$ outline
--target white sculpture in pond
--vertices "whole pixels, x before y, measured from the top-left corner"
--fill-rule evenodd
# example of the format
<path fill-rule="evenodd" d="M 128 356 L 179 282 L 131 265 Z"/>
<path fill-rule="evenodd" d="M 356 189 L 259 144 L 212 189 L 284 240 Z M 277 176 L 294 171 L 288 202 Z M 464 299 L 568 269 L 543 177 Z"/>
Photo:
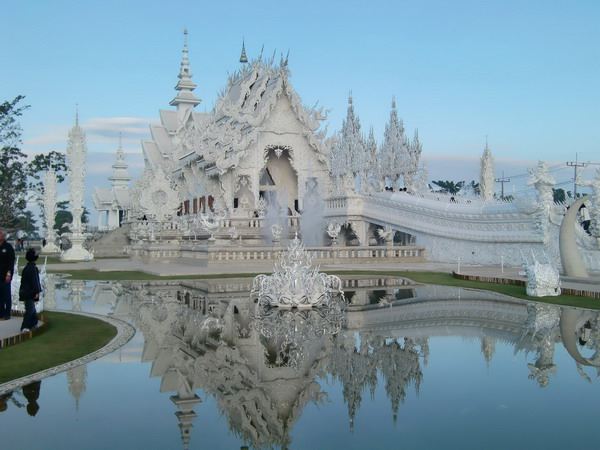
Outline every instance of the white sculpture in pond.
<path fill-rule="evenodd" d="M 532 253 L 532 263 L 526 262 L 526 274 L 527 278 L 526 285 L 526 292 L 528 296 L 536 297 L 557 296 L 561 294 L 561 286 L 560 277 L 558 269 L 549 263 L 540 263 Z"/>
<path fill-rule="evenodd" d="M 287 251 L 283 252 L 279 262 L 276 266 L 272 275 L 261 274 L 254 278 L 252 292 L 258 296 L 258 305 L 271 306 L 283 308 L 308 308 L 329 305 L 332 301 L 344 300 L 344 293 L 342 289 L 342 283 L 339 277 L 319 272 L 318 267 L 312 266 L 312 258 L 296 234 L 288 247 Z"/>

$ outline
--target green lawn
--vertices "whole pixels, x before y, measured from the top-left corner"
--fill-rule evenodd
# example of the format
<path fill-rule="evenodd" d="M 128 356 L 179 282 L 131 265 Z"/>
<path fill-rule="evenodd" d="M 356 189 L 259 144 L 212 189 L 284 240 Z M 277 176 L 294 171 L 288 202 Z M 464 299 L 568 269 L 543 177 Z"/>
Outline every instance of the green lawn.
<path fill-rule="evenodd" d="M 101 320 L 73 314 L 53 312 L 43 312 L 48 323 L 40 333 L 30 340 L 0 350 L 0 384 L 11 380 L 65 363 L 88 354 L 104 346 L 115 336 L 117 331 L 115 327 Z"/>
<path fill-rule="evenodd" d="M 580 296 L 566 295 L 562 295 L 554 297 L 531 297 L 526 295 L 525 287 L 521 286 L 463 280 L 455 278 L 449 273 L 411 271 L 379 271 L 375 272 L 363 271 L 353 271 L 351 272 L 331 272 L 339 275 L 354 274 L 352 275 L 364 274 L 375 274 L 396 276 L 409 278 L 416 282 L 427 284 L 440 285 L 477 289 L 491 291 L 518 298 L 551 304 L 560 305 L 572 306 L 593 309 L 600 309 L 600 300 Z"/>

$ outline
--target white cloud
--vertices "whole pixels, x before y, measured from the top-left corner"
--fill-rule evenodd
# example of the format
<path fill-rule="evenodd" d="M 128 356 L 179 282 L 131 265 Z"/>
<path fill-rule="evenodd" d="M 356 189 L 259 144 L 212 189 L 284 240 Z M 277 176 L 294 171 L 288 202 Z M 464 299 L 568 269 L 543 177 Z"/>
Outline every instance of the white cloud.
<path fill-rule="evenodd" d="M 117 145 L 120 133 L 122 133 L 122 144 L 125 151 L 132 153 L 141 153 L 140 141 L 150 138 L 149 126 L 157 121 L 153 119 L 138 117 L 96 117 L 80 123 L 86 134 L 89 152 L 113 152 Z M 52 150 L 64 151 L 67 144 L 69 131 L 72 125 L 49 125 L 46 130 L 23 141 L 23 147 L 24 153 L 32 154 L 46 152 Z"/>

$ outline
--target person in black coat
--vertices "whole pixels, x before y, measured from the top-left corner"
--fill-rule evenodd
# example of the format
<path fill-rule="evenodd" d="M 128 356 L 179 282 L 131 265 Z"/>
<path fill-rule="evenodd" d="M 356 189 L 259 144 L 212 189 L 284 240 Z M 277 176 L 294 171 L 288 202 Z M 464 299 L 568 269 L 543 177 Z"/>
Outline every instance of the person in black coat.
<path fill-rule="evenodd" d="M 29 248 L 25 255 L 27 262 L 22 272 L 19 294 L 19 300 L 25 303 L 25 312 L 21 328 L 21 332 L 27 332 L 35 328 L 38 322 L 35 305 L 39 298 L 41 291 L 41 286 L 38 269 L 35 262 L 38 258 L 37 252 L 33 248 Z"/>
<path fill-rule="evenodd" d="M 11 284 L 15 261 L 15 253 L 13 247 L 6 240 L 6 234 L 4 230 L 0 229 L 0 320 L 9 320 L 11 315 L 12 298 L 11 293 Z"/>

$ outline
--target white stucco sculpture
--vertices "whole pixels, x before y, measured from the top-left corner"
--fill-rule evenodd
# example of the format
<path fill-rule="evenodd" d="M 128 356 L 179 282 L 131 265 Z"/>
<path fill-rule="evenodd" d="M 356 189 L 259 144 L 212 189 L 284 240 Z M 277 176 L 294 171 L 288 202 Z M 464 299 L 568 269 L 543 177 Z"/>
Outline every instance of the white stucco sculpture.
<path fill-rule="evenodd" d="M 559 270 L 550 263 L 542 263 L 538 261 L 536 257 L 532 253 L 532 261 L 526 263 L 526 274 L 527 278 L 526 285 L 526 289 L 527 295 L 534 297 L 557 296 L 561 294 L 561 286 Z"/>
<path fill-rule="evenodd" d="M 41 251 L 45 254 L 52 254 L 59 253 L 60 250 L 56 244 L 56 233 L 54 229 L 54 225 L 56 213 L 57 180 L 56 174 L 53 169 L 47 171 L 44 180 L 44 194 L 43 198 L 44 218 L 44 222 L 46 230 L 46 244 Z"/>
<path fill-rule="evenodd" d="M 261 274 L 254 278 L 252 292 L 258 296 L 258 305 L 263 305 L 284 308 L 308 308 L 326 305 L 343 297 L 342 283 L 339 277 L 319 272 L 318 267 L 312 266 L 312 258 L 296 234 L 285 252 L 281 256 L 279 263 L 275 266 L 273 274 L 269 275 Z"/>
<path fill-rule="evenodd" d="M 483 200 L 491 200 L 494 196 L 494 163 L 492 154 L 486 140 L 486 145 L 481 159 L 480 168 L 480 195 Z"/>
<path fill-rule="evenodd" d="M 85 164 L 87 149 L 85 134 L 79 124 L 78 114 L 76 114 L 76 122 L 69 134 L 69 140 L 67 150 L 67 158 L 69 183 L 70 207 L 72 215 L 72 221 L 69 227 L 71 232 L 67 236 L 71 242 L 71 248 L 65 251 L 61 255 L 61 260 L 66 261 L 88 261 L 93 259 L 93 255 L 82 246 L 87 238 L 82 221 L 85 186 L 84 181 L 86 170 Z"/>

